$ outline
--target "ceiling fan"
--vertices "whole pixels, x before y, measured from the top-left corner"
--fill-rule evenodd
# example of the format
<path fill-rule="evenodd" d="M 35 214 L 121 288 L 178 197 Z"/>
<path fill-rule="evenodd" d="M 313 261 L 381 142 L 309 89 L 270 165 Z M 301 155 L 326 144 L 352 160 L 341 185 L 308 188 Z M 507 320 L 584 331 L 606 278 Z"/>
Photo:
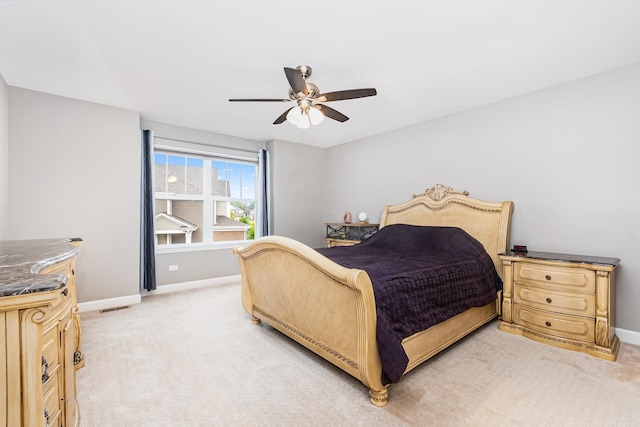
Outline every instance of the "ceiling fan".
<path fill-rule="evenodd" d="M 308 128 L 311 124 L 315 125 L 320 123 L 325 116 L 340 122 L 344 122 L 348 120 L 347 116 L 334 109 L 322 104 L 326 102 L 353 99 L 371 96 L 375 96 L 377 92 L 375 88 L 355 89 L 321 93 L 316 85 L 308 81 L 312 71 L 311 66 L 301 65 L 294 69 L 285 67 L 284 71 L 290 86 L 289 93 L 289 99 L 229 99 L 230 102 L 288 102 L 295 101 L 296 105 L 288 109 L 273 122 L 274 125 L 288 121 L 300 128 Z"/>

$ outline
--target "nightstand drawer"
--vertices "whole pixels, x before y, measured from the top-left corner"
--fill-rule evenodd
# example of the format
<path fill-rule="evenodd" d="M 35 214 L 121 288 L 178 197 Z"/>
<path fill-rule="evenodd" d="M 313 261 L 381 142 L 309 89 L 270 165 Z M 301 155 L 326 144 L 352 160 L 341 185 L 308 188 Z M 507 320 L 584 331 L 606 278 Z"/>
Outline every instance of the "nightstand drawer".
<path fill-rule="evenodd" d="M 525 286 L 515 283 L 514 302 L 518 304 L 528 305 L 535 308 L 556 312 L 557 313 L 584 316 L 595 318 L 595 294 L 564 293 L 555 291 L 550 291 L 540 288 Z"/>
<path fill-rule="evenodd" d="M 594 342 L 595 336 L 595 320 L 593 319 L 550 313 L 544 311 L 515 304 L 514 307 L 514 321 L 519 324 L 531 330 L 536 331 L 549 336 L 554 336 L 576 340 L 590 342 Z"/>
<path fill-rule="evenodd" d="M 595 271 L 581 268 L 572 268 L 533 264 L 534 263 L 521 262 L 514 265 L 514 281 L 531 285 L 568 292 L 595 293 Z"/>

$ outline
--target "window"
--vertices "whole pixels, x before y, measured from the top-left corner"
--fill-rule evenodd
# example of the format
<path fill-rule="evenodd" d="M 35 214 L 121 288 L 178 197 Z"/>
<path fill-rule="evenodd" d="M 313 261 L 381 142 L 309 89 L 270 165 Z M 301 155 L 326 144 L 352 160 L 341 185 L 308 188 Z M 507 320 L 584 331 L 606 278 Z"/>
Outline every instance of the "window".
<path fill-rule="evenodd" d="M 183 153 L 156 149 L 154 153 L 155 179 L 155 226 L 156 244 L 160 247 L 173 245 L 212 244 L 223 242 L 249 240 L 254 239 L 256 208 L 257 162 L 220 157 Z"/>

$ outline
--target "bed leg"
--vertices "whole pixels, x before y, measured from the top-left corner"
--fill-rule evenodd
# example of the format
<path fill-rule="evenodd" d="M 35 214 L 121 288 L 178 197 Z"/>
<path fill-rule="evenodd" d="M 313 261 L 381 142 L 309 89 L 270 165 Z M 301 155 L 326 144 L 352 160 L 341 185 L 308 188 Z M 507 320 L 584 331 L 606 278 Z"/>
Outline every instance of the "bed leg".
<path fill-rule="evenodd" d="M 378 407 L 382 407 L 386 405 L 388 400 L 388 392 L 387 388 L 386 388 L 381 391 L 376 391 L 372 389 L 371 388 L 369 392 L 370 396 L 370 400 L 372 404 Z"/>
<path fill-rule="evenodd" d="M 260 325 L 261 324 L 261 320 L 255 316 L 252 315 L 252 323 L 256 325 Z"/>

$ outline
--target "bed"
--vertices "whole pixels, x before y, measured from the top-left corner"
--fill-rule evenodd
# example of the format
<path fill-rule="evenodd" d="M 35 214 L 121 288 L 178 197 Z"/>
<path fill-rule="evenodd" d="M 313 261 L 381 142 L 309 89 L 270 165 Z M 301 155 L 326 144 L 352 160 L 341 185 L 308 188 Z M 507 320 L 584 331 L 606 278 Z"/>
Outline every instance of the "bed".
<path fill-rule="evenodd" d="M 389 386 L 412 369 L 499 315 L 501 304 L 501 291 L 497 283 L 502 277 L 502 267 L 498 254 L 507 250 L 513 205 L 511 201 L 489 202 L 473 198 L 464 193 L 439 184 L 401 204 L 385 206 L 381 216 L 379 232 L 359 245 L 316 250 L 298 241 L 281 236 L 265 236 L 246 246 L 233 249 L 240 262 L 242 304 L 256 325 L 264 322 L 322 357 L 362 382 L 369 390 L 370 402 L 377 406 L 387 405 Z M 481 305 L 472 306 L 437 323 L 400 338 L 397 344 L 405 359 L 390 368 L 388 348 L 392 345 L 380 331 L 389 322 L 381 310 L 382 298 L 376 305 L 376 293 L 380 298 L 379 277 L 359 268 L 349 268 L 331 259 L 342 259 L 350 250 L 362 252 L 373 246 L 388 245 L 380 242 L 386 235 L 405 236 L 412 241 L 421 233 L 443 233 L 456 232 L 463 241 L 472 241 L 481 247 L 497 279 L 490 298 L 483 297 Z M 397 338 L 399 328 L 392 326 L 385 329 Z M 443 288 L 443 296 L 461 287 Z M 413 249 L 408 249 L 406 256 L 412 259 Z M 446 233 L 445 241 L 452 240 Z"/>

